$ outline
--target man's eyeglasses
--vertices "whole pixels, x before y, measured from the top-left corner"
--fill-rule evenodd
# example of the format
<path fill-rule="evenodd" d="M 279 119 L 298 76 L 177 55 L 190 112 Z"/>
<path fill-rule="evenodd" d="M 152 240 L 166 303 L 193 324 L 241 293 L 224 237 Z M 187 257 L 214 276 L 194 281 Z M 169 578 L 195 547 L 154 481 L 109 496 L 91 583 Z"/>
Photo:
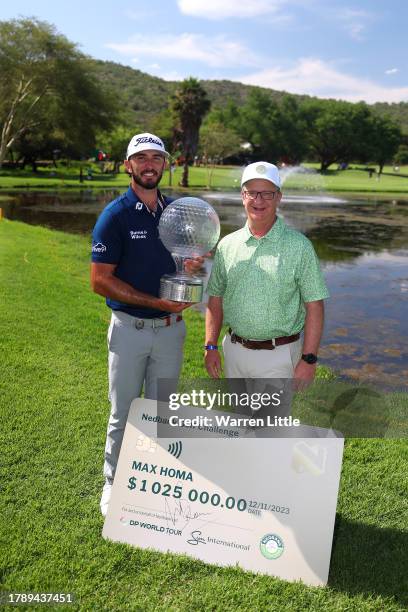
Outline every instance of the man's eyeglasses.
<path fill-rule="evenodd" d="M 258 195 L 264 200 L 273 200 L 275 197 L 279 192 L 279 190 L 275 191 L 251 191 L 243 190 L 243 196 L 251 200 L 256 200 L 258 196 Z"/>

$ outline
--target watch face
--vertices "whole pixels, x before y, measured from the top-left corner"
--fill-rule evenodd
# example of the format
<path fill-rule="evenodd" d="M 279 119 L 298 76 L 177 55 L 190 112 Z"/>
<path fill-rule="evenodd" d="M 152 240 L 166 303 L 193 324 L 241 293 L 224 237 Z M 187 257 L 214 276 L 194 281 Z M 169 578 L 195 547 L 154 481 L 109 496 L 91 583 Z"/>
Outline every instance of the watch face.
<path fill-rule="evenodd" d="M 311 353 L 309 354 L 304 354 L 302 355 L 302 359 L 309 364 L 314 364 L 316 363 L 318 359 L 317 356 Z"/>

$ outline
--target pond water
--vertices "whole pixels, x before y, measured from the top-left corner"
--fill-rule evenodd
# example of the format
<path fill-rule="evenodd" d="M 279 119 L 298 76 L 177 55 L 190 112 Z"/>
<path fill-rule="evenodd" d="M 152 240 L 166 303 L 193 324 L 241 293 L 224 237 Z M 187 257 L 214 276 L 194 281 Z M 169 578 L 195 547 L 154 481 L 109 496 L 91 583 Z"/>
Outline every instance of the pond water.
<path fill-rule="evenodd" d="M 348 196 L 330 197 L 325 195 L 285 191 L 279 213 L 287 224 L 305 233 L 313 243 L 321 261 L 331 297 L 326 303 L 326 322 L 321 351 L 322 361 L 347 376 L 360 380 L 367 380 L 395 388 L 405 388 L 408 377 L 408 201 L 384 200 L 366 201 Z M 8 194 L 0 203 L 5 217 L 12 219 L 74 233 L 89 233 L 102 209 L 119 192 L 104 190 L 86 190 L 79 192 L 57 192 L 53 193 L 27 192 Z M 239 193 L 207 192 L 196 196 L 202 197 L 212 204 L 219 214 L 224 235 L 241 227 L 246 221 Z"/>

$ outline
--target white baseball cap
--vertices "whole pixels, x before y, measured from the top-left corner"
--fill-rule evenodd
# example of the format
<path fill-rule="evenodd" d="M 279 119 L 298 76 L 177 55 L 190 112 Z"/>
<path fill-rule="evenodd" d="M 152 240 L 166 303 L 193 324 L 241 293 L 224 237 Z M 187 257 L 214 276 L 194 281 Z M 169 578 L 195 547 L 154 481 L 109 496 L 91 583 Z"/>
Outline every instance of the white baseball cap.
<path fill-rule="evenodd" d="M 268 162 L 260 161 L 261 162 L 250 163 L 244 170 L 242 176 L 241 183 L 241 187 L 248 181 L 254 179 L 263 179 L 268 181 L 274 184 L 279 189 L 281 185 L 281 180 L 279 174 L 278 167 Z"/>
<path fill-rule="evenodd" d="M 158 137 L 153 134 L 149 133 L 142 133 L 140 134 L 136 134 L 130 141 L 127 150 L 126 158 L 128 161 L 130 157 L 136 153 L 148 150 L 154 150 L 159 151 L 165 156 L 169 156 L 169 153 L 165 149 L 163 141 Z"/>

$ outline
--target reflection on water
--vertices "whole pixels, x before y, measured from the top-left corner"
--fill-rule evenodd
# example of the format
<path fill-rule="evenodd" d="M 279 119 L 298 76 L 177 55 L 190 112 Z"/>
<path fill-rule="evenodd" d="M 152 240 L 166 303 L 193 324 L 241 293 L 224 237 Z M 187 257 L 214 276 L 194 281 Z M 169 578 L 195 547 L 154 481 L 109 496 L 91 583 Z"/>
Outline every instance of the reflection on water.
<path fill-rule="evenodd" d="M 0 205 L 3 209 L 5 217 L 35 225 L 41 225 L 53 229 L 65 231 L 72 233 L 89 233 L 93 227 L 97 218 L 106 204 L 119 195 L 120 191 L 110 190 L 82 190 L 84 191 L 56 192 L 34 192 L 28 191 L 10 194 L 10 201 L 2 201 Z"/>
<path fill-rule="evenodd" d="M 408 328 L 407 324 L 408 300 L 408 249 L 390 253 L 386 251 L 362 254 L 350 263 L 327 264 L 324 268 L 330 292 L 331 299 L 327 301 L 325 334 L 321 354 L 326 363 L 353 378 L 365 378 L 387 385 L 395 386 L 406 385 L 408 378 Z"/>
<path fill-rule="evenodd" d="M 287 224 L 305 233 L 312 241 L 321 260 L 331 296 L 327 303 L 325 332 L 321 353 L 324 362 L 349 376 L 397 386 L 405 386 L 408 379 L 408 327 L 407 323 L 408 301 L 408 201 L 369 201 L 296 191 L 295 193 L 285 192 L 279 212 Z M 10 195 L 10 201 L 1 201 L 4 217 L 75 233 L 89 233 L 104 206 L 120 193 L 112 190 L 89 190 L 80 192 L 37 193 L 27 192 Z M 198 194 L 212 204 L 219 214 L 223 236 L 241 227 L 246 220 L 239 192 L 223 193 L 215 192 Z"/>

